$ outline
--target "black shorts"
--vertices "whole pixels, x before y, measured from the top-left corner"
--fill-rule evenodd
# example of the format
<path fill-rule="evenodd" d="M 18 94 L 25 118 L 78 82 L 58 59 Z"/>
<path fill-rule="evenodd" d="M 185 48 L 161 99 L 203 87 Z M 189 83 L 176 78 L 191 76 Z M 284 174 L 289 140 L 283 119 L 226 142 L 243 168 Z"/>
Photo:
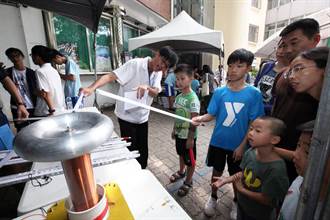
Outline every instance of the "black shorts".
<path fill-rule="evenodd" d="M 232 175 L 236 173 L 241 171 L 240 164 L 241 161 L 234 162 L 233 155 L 233 151 L 227 150 L 210 145 L 208 151 L 206 162 L 207 166 L 212 167 L 217 171 L 219 172 L 223 172 L 224 170 L 226 161 L 227 161 L 229 174 Z"/>
<path fill-rule="evenodd" d="M 176 136 L 175 141 L 177 154 L 183 158 L 185 165 L 190 166 L 192 166 L 192 161 L 196 161 L 196 137 L 194 140 L 194 144 L 193 148 L 187 149 L 186 147 L 186 143 L 187 139 L 181 139 Z"/>

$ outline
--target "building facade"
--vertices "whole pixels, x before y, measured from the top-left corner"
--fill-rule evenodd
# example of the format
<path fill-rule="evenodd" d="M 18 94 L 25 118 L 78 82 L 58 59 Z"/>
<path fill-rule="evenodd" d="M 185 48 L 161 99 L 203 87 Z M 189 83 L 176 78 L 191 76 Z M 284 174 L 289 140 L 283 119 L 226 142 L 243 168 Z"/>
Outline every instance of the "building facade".
<path fill-rule="evenodd" d="M 0 0 L 0 25 L 3 31 L 0 37 L 0 62 L 2 62 L 8 67 L 12 65 L 5 55 L 5 50 L 10 47 L 15 47 L 21 49 L 25 56 L 25 65 L 33 69 L 37 68 L 29 55 L 32 47 L 39 44 L 56 48 L 65 54 L 71 57 L 79 64 L 81 71 L 82 86 L 86 86 L 92 83 L 95 79 L 93 74 L 94 70 L 94 61 L 96 56 L 96 68 L 98 75 L 104 74 L 115 68 L 126 60 L 137 56 L 142 57 L 151 55 L 151 51 L 146 49 L 138 49 L 128 53 L 128 38 L 140 36 L 168 23 L 171 17 L 171 0 L 114 0 L 106 3 L 99 25 L 98 32 L 96 35 L 96 55 L 93 47 L 94 34 L 87 28 L 65 17 L 30 7 L 25 6 L 5 0 Z M 0 94 L 4 103 L 9 103 L 9 96 L 0 85 Z M 103 89 L 114 92 L 118 89 L 118 84 L 114 83 L 105 86 Z M 114 100 L 105 99 L 99 96 L 98 101 L 100 105 L 108 103 L 113 104 Z M 93 103 L 93 97 L 88 97 L 87 104 L 90 105 Z M 5 105 L 5 113 L 10 116 L 9 106 Z M 116 53 L 120 59 L 116 59 Z"/>
<path fill-rule="evenodd" d="M 330 7 L 330 0 L 268 0 L 267 11 L 265 25 L 265 30 L 264 39 L 266 39 L 273 34 L 282 29 L 282 28 L 296 20 L 300 19 L 316 12 Z"/>
<path fill-rule="evenodd" d="M 223 31 L 224 37 L 225 47 L 225 53 L 224 64 L 230 53 L 239 48 L 245 48 L 253 52 L 255 52 L 259 45 L 263 42 L 264 36 L 265 18 L 266 14 L 267 2 L 266 0 L 234 0 L 230 1 L 224 0 L 214 0 L 215 4 L 214 29 Z M 213 56 L 213 68 L 216 69 L 219 63 L 218 57 Z M 257 65 L 257 60 L 253 65 Z"/>

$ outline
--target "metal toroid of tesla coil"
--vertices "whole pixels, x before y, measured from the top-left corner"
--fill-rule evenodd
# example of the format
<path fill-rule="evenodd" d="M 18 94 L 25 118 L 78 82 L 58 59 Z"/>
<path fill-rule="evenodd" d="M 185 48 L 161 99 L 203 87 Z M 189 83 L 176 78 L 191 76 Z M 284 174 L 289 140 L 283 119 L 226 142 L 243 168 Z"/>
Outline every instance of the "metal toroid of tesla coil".
<path fill-rule="evenodd" d="M 107 141 L 113 132 L 113 122 L 106 116 L 101 114 L 90 112 L 74 112 L 46 118 L 34 123 L 20 131 L 14 140 L 14 149 L 17 154 L 27 160 L 39 162 L 46 162 L 61 161 L 70 194 L 72 205 L 72 211 L 79 212 L 92 208 L 99 202 L 100 198 L 95 181 L 89 152 Z"/>

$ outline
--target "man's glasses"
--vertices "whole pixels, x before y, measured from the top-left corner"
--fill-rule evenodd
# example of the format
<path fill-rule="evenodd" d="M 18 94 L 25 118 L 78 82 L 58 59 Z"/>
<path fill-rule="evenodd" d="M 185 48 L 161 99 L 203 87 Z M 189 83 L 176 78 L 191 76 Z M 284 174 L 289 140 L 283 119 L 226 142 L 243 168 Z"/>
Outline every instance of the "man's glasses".
<path fill-rule="evenodd" d="M 314 65 L 312 66 L 305 66 L 307 67 L 301 66 L 297 66 L 292 68 L 287 72 L 285 73 L 284 78 L 290 78 L 288 77 L 292 76 L 292 74 L 296 74 L 301 72 L 305 69 L 309 68 L 313 68 L 317 66 Z"/>

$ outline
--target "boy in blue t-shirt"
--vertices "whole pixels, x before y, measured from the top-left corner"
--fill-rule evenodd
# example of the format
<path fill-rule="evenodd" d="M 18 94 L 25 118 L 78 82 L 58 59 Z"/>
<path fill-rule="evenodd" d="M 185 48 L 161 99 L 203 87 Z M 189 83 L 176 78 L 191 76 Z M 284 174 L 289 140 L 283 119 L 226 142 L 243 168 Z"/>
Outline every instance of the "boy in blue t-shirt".
<path fill-rule="evenodd" d="M 61 74 L 60 75 L 61 79 L 65 81 L 64 90 L 65 98 L 70 97 L 72 101 L 73 106 L 76 106 L 75 105 L 78 100 L 78 98 L 79 90 L 81 86 L 80 75 L 80 71 L 79 67 L 73 60 L 57 51 L 57 50 L 53 49 L 51 52 L 51 56 L 52 60 L 55 64 L 60 65 L 65 64 L 65 75 Z"/>
<path fill-rule="evenodd" d="M 250 122 L 254 120 L 258 117 L 264 115 L 264 108 L 260 91 L 254 87 L 245 83 L 245 76 L 251 69 L 251 65 L 253 61 L 254 57 L 253 53 L 244 49 L 237 49 L 228 58 L 227 62 L 228 68 L 228 72 L 227 76 L 228 82 L 226 86 L 216 89 L 207 110 L 208 114 L 196 117 L 192 119 L 194 125 L 198 125 L 203 122 L 208 122 L 216 118 L 216 122 L 211 139 L 207 157 L 207 165 L 213 167 L 213 171 L 211 181 L 213 183 L 217 177 L 222 176 L 225 166 L 227 160 L 229 174 L 232 175 L 240 171 L 240 161 L 242 157 L 247 140 L 247 134 Z M 210 197 L 205 206 L 204 211 L 207 216 L 213 216 L 216 210 L 215 209 L 218 197 L 216 188 L 212 186 L 212 192 Z M 236 206 L 233 207 L 235 211 Z"/>

